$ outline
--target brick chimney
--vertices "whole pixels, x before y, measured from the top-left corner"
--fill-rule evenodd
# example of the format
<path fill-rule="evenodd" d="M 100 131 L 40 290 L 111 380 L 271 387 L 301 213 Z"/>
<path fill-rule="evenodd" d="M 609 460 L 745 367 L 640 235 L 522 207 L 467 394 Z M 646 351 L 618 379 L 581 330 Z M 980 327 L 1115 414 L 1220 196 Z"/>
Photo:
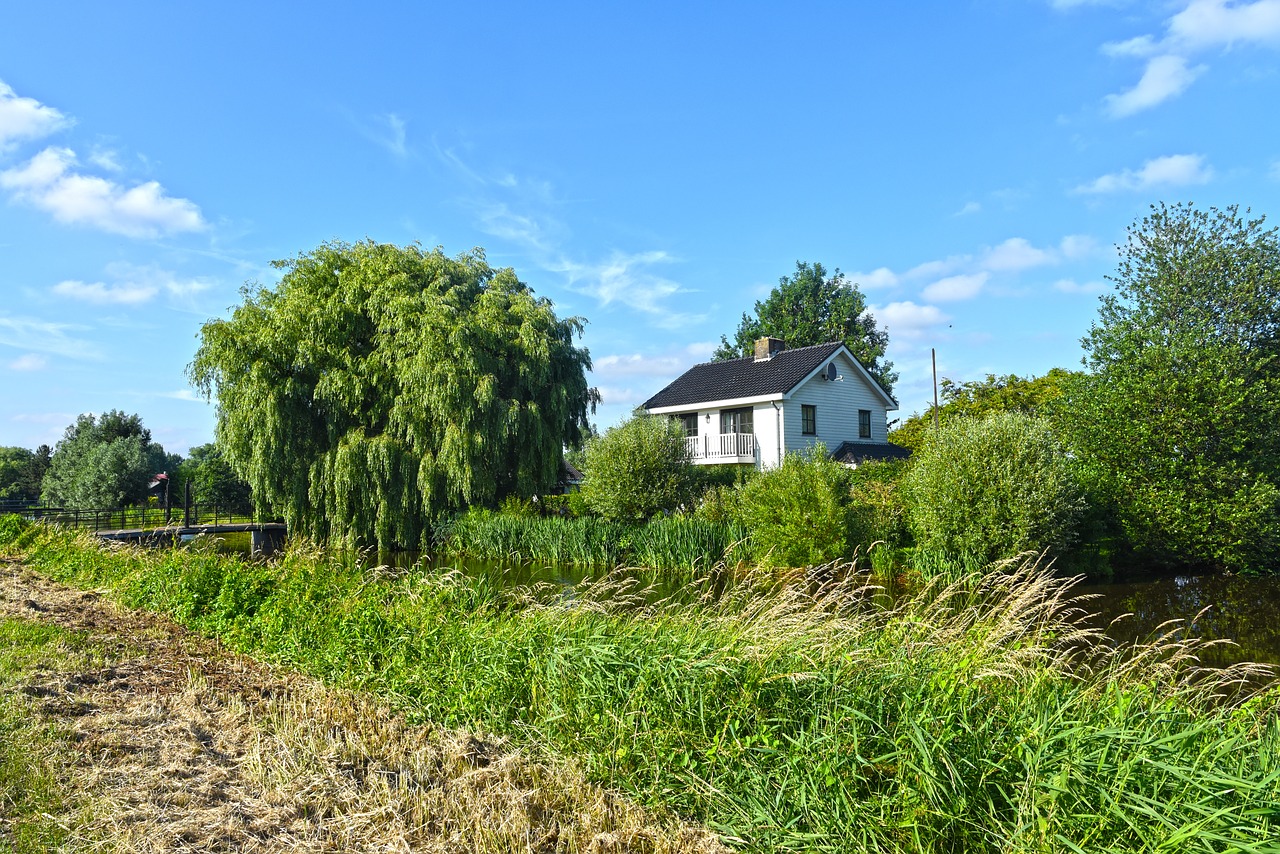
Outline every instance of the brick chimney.
<path fill-rule="evenodd" d="M 755 340 L 754 351 L 754 361 L 762 361 L 770 359 L 775 354 L 784 350 L 786 346 L 784 340 L 770 337 L 763 337 Z"/>

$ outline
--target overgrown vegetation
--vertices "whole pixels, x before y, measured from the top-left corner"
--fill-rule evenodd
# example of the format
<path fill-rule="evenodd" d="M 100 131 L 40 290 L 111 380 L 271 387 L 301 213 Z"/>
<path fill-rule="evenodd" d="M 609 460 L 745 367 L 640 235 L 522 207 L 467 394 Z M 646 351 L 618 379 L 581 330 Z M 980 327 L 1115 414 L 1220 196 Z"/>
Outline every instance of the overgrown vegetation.
<path fill-rule="evenodd" d="M 1064 582 L 1031 565 L 926 586 L 890 609 L 871 605 L 858 576 L 844 582 L 762 589 L 743 582 L 719 600 L 702 596 L 643 606 L 621 577 L 581 587 L 570 601 L 559 588 L 500 590 L 483 580 L 427 569 L 392 576 L 363 568 L 350 559 L 295 548 L 278 565 L 255 564 L 212 553 L 109 551 L 65 533 L 7 522 L 0 527 L 2 548 L 51 575 L 79 584 L 111 588 L 126 604 L 156 609 L 240 648 L 295 665 L 333 683 L 377 692 L 418 718 L 493 729 L 552 752 L 579 757 L 595 780 L 632 792 L 647 803 L 707 822 L 748 851 L 1270 851 L 1280 831 L 1280 693 L 1241 696 L 1242 670 L 1206 671 L 1196 666 L 1198 643 L 1169 634 L 1134 650 L 1118 649 L 1081 624 Z"/>
<path fill-rule="evenodd" d="M 921 448 L 904 480 L 910 524 L 917 546 L 935 559 L 979 569 L 993 561 L 1026 551 L 1059 554 L 1073 541 L 1084 504 L 1073 466 L 1047 420 L 1010 411 L 992 414 L 980 420 L 955 419 L 944 426 L 936 439 Z"/>
<path fill-rule="evenodd" d="M 585 448 L 585 478 L 581 488 L 583 503 L 602 518 L 615 521 L 643 521 L 663 512 L 669 513 L 693 500 L 697 476 L 688 454 L 683 431 L 668 418 L 639 414 L 589 440 Z"/>

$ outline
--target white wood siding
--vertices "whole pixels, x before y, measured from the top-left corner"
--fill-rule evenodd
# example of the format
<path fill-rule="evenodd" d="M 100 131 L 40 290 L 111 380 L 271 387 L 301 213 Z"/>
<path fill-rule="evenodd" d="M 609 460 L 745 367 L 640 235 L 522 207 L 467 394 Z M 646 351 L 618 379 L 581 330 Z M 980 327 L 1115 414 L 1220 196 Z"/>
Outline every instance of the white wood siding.
<path fill-rule="evenodd" d="M 839 374 L 835 382 L 824 380 L 820 373 L 795 389 L 784 402 L 784 444 L 786 453 L 803 450 L 821 441 L 832 452 L 844 441 L 887 442 L 887 416 L 884 402 L 863 377 L 861 372 L 841 351 L 833 357 Z M 816 405 L 816 435 L 802 435 L 802 405 Z M 859 438 L 858 410 L 870 410 L 872 434 L 869 440 Z"/>

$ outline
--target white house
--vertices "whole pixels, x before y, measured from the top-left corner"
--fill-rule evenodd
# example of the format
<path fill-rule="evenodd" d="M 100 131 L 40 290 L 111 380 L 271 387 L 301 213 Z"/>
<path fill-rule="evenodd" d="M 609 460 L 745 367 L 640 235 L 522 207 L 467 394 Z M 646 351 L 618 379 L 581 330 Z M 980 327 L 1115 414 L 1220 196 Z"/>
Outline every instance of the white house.
<path fill-rule="evenodd" d="M 863 460 L 901 458 L 910 452 L 887 441 L 887 412 L 897 410 L 898 405 L 841 342 L 789 349 L 777 338 L 758 339 L 753 357 L 695 365 L 643 404 L 648 413 L 672 416 L 683 425 L 692 460 L 698 464 L 751 464 L 765 468 L 776 466 L 786 452 L 801 451 L 821 441 L 837 460 L 853 465 Z"/>

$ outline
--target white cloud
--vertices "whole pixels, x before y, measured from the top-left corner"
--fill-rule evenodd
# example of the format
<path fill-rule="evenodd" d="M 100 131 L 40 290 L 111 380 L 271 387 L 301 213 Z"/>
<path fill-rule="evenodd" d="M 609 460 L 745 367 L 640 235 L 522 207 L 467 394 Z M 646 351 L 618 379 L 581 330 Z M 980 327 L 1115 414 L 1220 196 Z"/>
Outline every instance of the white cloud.
<path fill-rule="evenodd" d="M 896 286 L 899 282 L 899 276 L 887 267 L 880 267 L 867 273 L 855 273 L 848 276 L 849 280 L 857 284 L 862 291 Z"/>
<path fill-rule="evenodd" d="M 183 301 L 211 287 L 211 282 L 201 279 L 180 279 L 170 272 L 151 266 L 139 266 L 121 262 L 115 262 L 106 266 L 106 271 L 113 283 L 67 280 L 52 286 L 51 291 L 59 297 L 96 304 L 138 305 L 150 301 L 159 294 L 164 293 L 174 300 Z"/>
<path fill-rule="evenodd" d="M 1090 235 L 1066 235 L 1060 242 L 1059 249 L 1062 256 L 1070 260 L 1078 259 L 1094 255 L 1098 249 L 1097 241 Z"/>
<path fill-rule="evenodd" d="M 909 269 L 902 277 L 906 279 L 917 280 L 944 276 L 956 271 L 968 265 L 972 259 L 969 255 L 958 255 L 939 260 L 927 261 Z"/>
<path fill-rule="evenodd" d="M 158 289 L 152 286 L 135 284 L 109 285 L 99 282 L 87 283 L 75 280 L 66 280 L 52 287 L 52 292 L 60 297 L 97 304 L 114 304 L 135 305 L 148 301 L 157 294 Z"/>
<path fill-rule="evenodd" d="M 1208 68 L 1204 65 L 1190 66 L 1190 58 L 1197 53 L 1229 49 L 1241 43 L 1269 47 L 1280 46 L 1280 0 L 1256 0 L 1252 2 L 1231 2 L 1227 0 L 1191 0 L 1167 20 L 1162 39 L 1146 33 L 1122 42 L 1105 44 L 1101 50 L 1110 56 L 1148 58 L 1143 76 L 1135 86 L 1126 92 L 1110 95 L 1104 101 L 1110 114 L 1119 118 L 1150 108 L 1181 94 Z"/>
<path fill-rule="evenodd" d="M 948 322 L 950 318 L 934 305 L 919 305 L 911 301 L 892 302 L 882 307 L 872 306 L 868 308 L 879 324 L 888 330 L 891 339 L 910 340 L 922 338 L 934 328 Z"/>
<path fill-rule="evenodd" d="M 603 307 L 616 303 L 649 315 L 659 327 L 670 329 L 678 328 L 704 319 L 705 315 L 673 312 L 665 303 L 671 296 L 686 292 L 677 282 L 652 272 L 648 268 L 675 260 L 663 250 L 629 254 L 615 251 L 605 262 L 584 263 L 563 259 L 548 265 L 548 269 L 568 275 L 570 290 L 595 298 Z"/>
<path fill-rule="evenodd" d="M 54 323 L 27 318 L 0 316 L 0 343 L 22 350 L 55 355 L 78 359 L 96 359 L 101 355 L 94 343 L 75 337 L 70 333 L 83 330 L 83 327 Z"/>
<path fill-rule="evenodd" d="M 46 358 L 41 355 L 33 353 L 27 353 L 14 360 L 9 362 L 8 366 L 10 370 L 20 372 L 29 372 L 41 370 L 46 367 L 48 363 Z"/>
<path fill-rule="evenodd" d="M 1192 0 L 1187 7 L 1173 16 L 1168 23 L 1168 39 L 1174 43 L 1194 50 L 1219 46 L 1230 47 L 1237 43 L 1280 44 L 1280 0 L 1258 0 L 1252 3 L 1229 3 L 1225 0 Z"/>
<path fill-rule="evenodd" d="M 159 396 L 169 399 L 194 402 L 205 403 L 205 399 L 190 388 L 185 388 L 174 391 L 161 393 Z"/>
<path fill-rule="evenodd" d="M 1143 75 L 1134 87 L 1125 92 L 1106 96 L 1104 100 L 1108 111 L 1113 117 L 1122 118 L 1152 107 L 1181 94 L 1206 70 L 1206 66 L 1189 67 L 1186 57 L 1174 55 L 1163 55 L 1150 58 Z"/>
<path fill-rule="evenodd" d="M 167 196 L 160 185 L 153 181 L 126 188 L 110 180 L 77 172 L 73 169 L 77 164 L 74 152 L 65 148 L 46 148 L 23 166 L 0 172 L 0 186 L 10 190 L 14 198 L 49 212 L 58 222 L 88 225 L 105 231 L 133 237 L 152 238 L 165 234 L 202 230 L 207 227 L 198 207 L 189 200 Z"/>
<path fill-rule="evenodd" d="M 957 217 L 970 215 L 978 213 L 983 209 L 980 203 L 976 201 L 969 201 L 952 215 Z"/>
<path fill-rule="evenodd" d="M 1073 192 L 1083 194 L 1101 194 L 1125 191 L 1142 191 L 1157 187 L 1174 187 L 1209 183 L 1213 176 L 1213 169 L 1206 163 L 1203 155 L 1182 154 L 1160 157 L 1148 161 L 1139 169 L 1106 174 L 1089 183 L 1076 187 Z"/>
<path fill-rule="evenodd" d="M 122 172 L 123 168 L 119 162 L 117 153 L 113 150 L 97 147 L 95 147 L 89 156 L 89 161 L 100 168 L 112 172 Z"/>
<path fill-rule="evenodd" d="M 7 151 L 20 141 L 42 138 L 70 125 L 72 121 L 56 109 L 45 105 L 31 98 L 17 96 L 13 89 L 0 80 L 0 153 Z"/>
<path fill-rule="evenodd" d="M 924 299 L 934 301 L 955 301 L 971 299 L 979 294 L 989 278 L 989 273 L 984 271 L 978 273 L 958 275 L 941 279 L 924 288 L 922 295 Z"/>
<path fill-rule="evenodd" d="M 1061 279 L 1053 284 L 1054 289 L 1067 294 L 1080 294 L 1085 295 L 1101 293 L 1107 288 L 1104 282 L 1097 281 L 1078 283 L 1071 279 Z"/>
<path fill-rule="evenodd" d="M 1015 272 L 1047 264 L 1054 263 L 1057 259 L 1052 251 L 1037 248 L 1024 238 L 1016 237 L 1007 240 L 986 252 L 981 265 L 987 270 L 999 272 Z"/>

